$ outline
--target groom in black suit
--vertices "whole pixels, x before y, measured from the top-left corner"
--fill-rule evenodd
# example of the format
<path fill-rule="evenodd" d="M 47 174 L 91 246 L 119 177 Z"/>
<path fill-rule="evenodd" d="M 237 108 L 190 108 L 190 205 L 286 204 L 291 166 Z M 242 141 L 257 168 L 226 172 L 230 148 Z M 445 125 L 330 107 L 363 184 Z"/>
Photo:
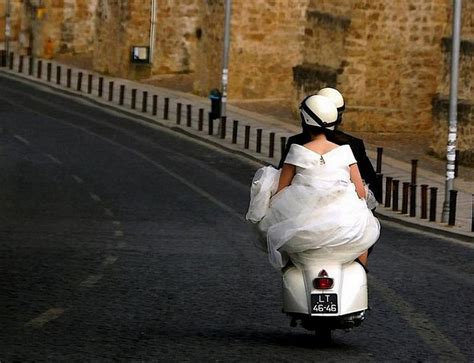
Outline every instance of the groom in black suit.
<path fill-rule="evenodd" d="M 334 131 L 328 133 L 327 138 L 330 141 L 340 145 L 348 144 L 351 148 L 355 158 L 363 180 L 369 185 L 369 189 L 377 196 L 381 195 L 377 181 L 374 169 L 366 153 L 365 146 L 363 140 L 338 130 L 337 131 L 337 126 L 341 124 L 342 120 L 342 116 L 345 106 L 342 96 L 336 89 L 325 88 L 318 93 L 329 98 L 334 101 L 338 111 L 338 122 Z M 311 141 L 310 135 L 303 132 L 299 134 L 291 136 L 288 140 L 278 167 L 281 168 L 292 144 L 297 144 L 302 145 Z M 339 95 L 338 101 L 343 103 L 341 104 L 329 96 L 334 95 Z M 329 90 L 329 92 L 324 92 Z"/>

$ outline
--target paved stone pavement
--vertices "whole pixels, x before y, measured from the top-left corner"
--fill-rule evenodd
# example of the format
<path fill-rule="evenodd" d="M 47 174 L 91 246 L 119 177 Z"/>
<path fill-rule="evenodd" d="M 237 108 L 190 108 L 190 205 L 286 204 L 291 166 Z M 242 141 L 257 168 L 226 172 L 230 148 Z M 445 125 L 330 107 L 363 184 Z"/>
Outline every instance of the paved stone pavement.
<path fill-rule="evenodd" d="M 52 61 L 35 59 L 30 70 L 29 57 L 24 57 L 22 66 L 20 57 L 15 57 L 13 67 L 0 69 L 7 74 L 43 84 L 49 87 L 82 97 L 92 102 L 130 114 L 140 119 L 167 127 L 244 156 L 260 163 L 277 165 L 281 155 L 281 145 L 287 137 L 299 132 L 299 126 L 283 121 L 272 115 L 257 113 L 230 105 L 227 108 L 227 120 L 224 129 L 218 119 L 210 123 L 207 116 L 210 109 L 210 100 L 199 96 L 129 80 L 105 76 L 83 69 L 75 68 Z M 431 163 L 425 163 L 417 169 L 417 184 L 437 188 L 436 221 L 430 222 L 426 219 L 421 219 L 421 208 L 418 201 L 415 218 L 381 205 L 376 209 L 379 217 L 457 237 L 464 240 L 474 241 L 474 234 L 472 230 L 472 215 L 474 188 L 469 172 L 466 177 L 458 177 L 455 182 L 455 187 L 458 192 L 455 227 L 440 222 L 444 198 L 445 185 L 443 173 Z M 411 181 L 411 163 L 406 161 L 410 150 L 409 144 L 403 144 L 399 154 L 393 152 L 383 156 L 382 171 L 384 177 L 391 177 L 400 181 L 399 210 L 402 206 L 402 183 Z M 367 151 L 375 166 L 377 155 L 376 146 L 385 146 L 368 144 Z M 417 189 L 417 201 L 421 200 L 420 187 Z M 123 98 L 119 97 L 123 88 Z M 418 158 L 418 152 L 412 158 Z M 155 108 L 153 98 L 157 101 Z M 68 72 L 71 78 L 68 82 Z M 386 178 L 383 183 L 385 189 Z"/>

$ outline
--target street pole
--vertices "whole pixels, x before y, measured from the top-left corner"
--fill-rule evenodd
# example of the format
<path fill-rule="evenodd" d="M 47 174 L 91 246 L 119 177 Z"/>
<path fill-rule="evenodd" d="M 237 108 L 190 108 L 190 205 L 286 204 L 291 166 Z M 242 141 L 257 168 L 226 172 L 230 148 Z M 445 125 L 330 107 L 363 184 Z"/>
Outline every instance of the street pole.
<path fill-rule="evenodd" d="M 228 81 L 228 71 L 229 49 L 230 40 L 231 6 L 231 0 L 225 0 L 225 13 L 224 36 L 224 46 L 222 68 L 222 77 L 221 81 L 222 91 L 222 95 L 221 116 L 226 116 L 227 93 Z"/>
<path fill-rule="evenodd" d="M 449 125 L 447 149 L 446 183 L 445 186 L 445 197 L 443 205 L 443 209 L 441 221 L 446 224 L 448 220 L 450 206 L 449 205 L 449 193 L 454 187 L 456 153 L 457 125 L 457 105 L 459 62 L 460 44 L 461 14 L 462 0 L 453 0 L 452 40 L 451 66 L 450 81 L 450 93 L 449 116 Z"/>
<path fill-rule="evenodd" d="M 10 56 L 9 58 L 10 49 L 9 51 L 10 45 L 10 37 L 11 33 L 10 14 L 11 13 L 10 6 L 10 0 L 6 0 L 5 24 L 5 48 L 6 64 L 7 68 L 9 66 L 9 62 Z"/>

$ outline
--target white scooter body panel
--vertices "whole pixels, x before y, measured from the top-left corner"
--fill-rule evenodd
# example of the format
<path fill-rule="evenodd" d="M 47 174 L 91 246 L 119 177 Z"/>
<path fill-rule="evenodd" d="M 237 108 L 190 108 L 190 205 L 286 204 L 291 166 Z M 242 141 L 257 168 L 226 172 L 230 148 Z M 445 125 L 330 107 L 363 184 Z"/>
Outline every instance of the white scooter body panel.
<path fill-rule="evenodd" d="M 294 313 L 328 317 L 333 316 L 339 316 L 366 310 L 368 307 L 367 284 L 367 278 L 365 270 L 359 263 L 352 262 L 343 265 L 328 263 L 305 266 L 303 271 L 296 267 L 288 268 L 283 274 L 283 310 L 287 313 Z M 338 304 L 338 313 L 328 313 L 321 314 L 312 312 L 311 299 L 311 294 L 337 294 Z M 321 270 L 325 270 L 330 278 L 334 278 L 334 284 L 331 289 L 319 290 L 314 288 L 313 284 L 313 280 L 317 277 Z"/>

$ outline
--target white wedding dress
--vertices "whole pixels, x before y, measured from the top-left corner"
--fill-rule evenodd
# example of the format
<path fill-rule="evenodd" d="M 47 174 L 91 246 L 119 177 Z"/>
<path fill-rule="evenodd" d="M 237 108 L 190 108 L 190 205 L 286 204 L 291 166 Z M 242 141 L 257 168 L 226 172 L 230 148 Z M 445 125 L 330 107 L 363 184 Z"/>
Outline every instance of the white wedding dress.
<path fill-rule="evenodd" d="M 246 218 L 258 224 L 259 230 L 265 235 L 270 262 L 277 268 L 281 268 L 291 259 L 294 264 L 305 264 L 316 260 L 333 261 L 344 263 L 353 260 L 375 243 L 380 235 L 380 225 L 367 206 L 365 200 L 359 198 L 350 179 L 349 165 L 356 163 L 350 145 L 343 145 L 321 155 L 301 145 L 293 144 L 284 162 L 296 166 L 296 173 L 290 185 L 271 197 L 278 183 L 279 173 L 258 173 L 263 179 L 253 181 L 250 206 Z M 257 221 L 250 218 L 258 210 L 261 220 Z"/>

